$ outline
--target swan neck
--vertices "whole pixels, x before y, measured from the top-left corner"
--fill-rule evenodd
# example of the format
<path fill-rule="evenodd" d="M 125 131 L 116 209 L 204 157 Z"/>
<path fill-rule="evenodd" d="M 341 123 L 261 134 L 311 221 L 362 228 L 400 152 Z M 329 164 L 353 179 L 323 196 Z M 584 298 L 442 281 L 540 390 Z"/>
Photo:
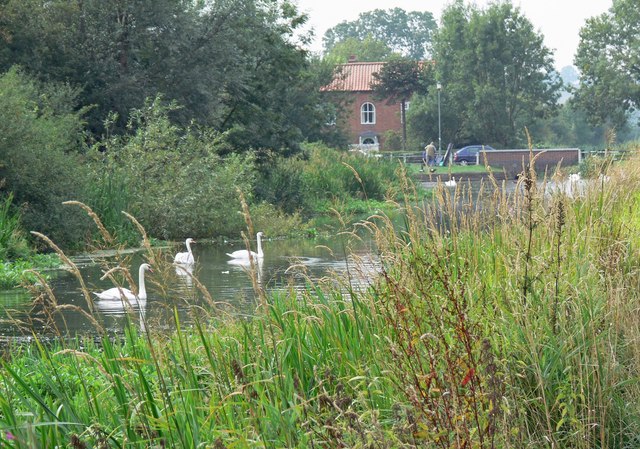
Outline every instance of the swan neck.
<path fill-rule="evenodd" d="M 139 288 L 138 295 L 140 299 L 142 299 L 146 298 L 145 276 L 144 274 L 145 270 L 145 269 L 142 265 L 139 269 Z"/>
<path fill-rule="evenodd" d="M 257 235 L 257 244 L 258 256 L 261 257 L 263 256 L 262 243 L 261 241 L 262 237 L 261 235 Z"/>
<path fill-rule="evenodd" d="M 186 241 L 186 245 L 188 253 L 191 254 L 192 254 L 191 246 L 189 241 Z"/>

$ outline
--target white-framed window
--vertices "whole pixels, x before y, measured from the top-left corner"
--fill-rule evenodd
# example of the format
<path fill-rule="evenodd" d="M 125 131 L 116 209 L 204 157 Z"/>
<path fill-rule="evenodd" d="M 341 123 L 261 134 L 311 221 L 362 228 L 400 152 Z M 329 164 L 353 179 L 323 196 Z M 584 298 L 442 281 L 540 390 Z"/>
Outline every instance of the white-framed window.
<path fill-rule="evenodd" d="M 361 124 L 376 124 L 375 107 L 372 103 L 367 102 L 362 104 L 361 109 Z"/>

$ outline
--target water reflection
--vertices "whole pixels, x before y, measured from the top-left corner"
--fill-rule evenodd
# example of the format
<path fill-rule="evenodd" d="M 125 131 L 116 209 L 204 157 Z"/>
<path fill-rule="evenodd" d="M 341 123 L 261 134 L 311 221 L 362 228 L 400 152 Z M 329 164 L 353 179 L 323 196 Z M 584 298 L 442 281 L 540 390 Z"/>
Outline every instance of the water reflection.
<path fill-rule="evenodd" d="M 193 288 L 193 280 L 195 263 L 184 264 L 180 264 L 176 263 L 174 266 L 178 281 L 187 289 Z"/>

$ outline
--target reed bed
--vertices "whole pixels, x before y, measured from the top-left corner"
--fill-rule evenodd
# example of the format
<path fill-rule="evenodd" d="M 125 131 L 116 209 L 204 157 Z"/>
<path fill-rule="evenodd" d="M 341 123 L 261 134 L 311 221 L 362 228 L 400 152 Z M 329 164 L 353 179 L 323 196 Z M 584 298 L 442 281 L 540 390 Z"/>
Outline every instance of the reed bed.
<path fill-rule="evenodd" d="M 307 290 L 272 295 L 260 293 L 255 316 L 250 320 L 235 318 L 209 296 L 206 308 L 194 309 L 192 321 L 182 324 L 175 313 L 173 333 L 159 334 L 140 324 L 135 314 L 122 339 L 101 332 L 97 337 L 13 345 L 4 350 L 0 374 L 0 447 L 143 448 L 419 448 L 632 448 L 640 446 L 639 334 L 639 287 L 640 160 L 629 160 L 622 166 L 607 167 L 600 182 L 590 182 L 577 198 L 546 188 L 567 178 L 560 170 L 540 181 L 532 169 L 524 169 L 513 192 L 491 179 L 481 191 L 482 201 L 477 201 L 468 186 L 438 187 L 432 199 L 419 204 L 413 185 L 404 177 L 405 202 L 398 205 L 406 216 L 400 227 L 382 214 L 359 224 L 374 235 L 380 260 L 380 274 L 362 291 L 310 283 Z M 170 262 L 147 247 L 153 263 L 156 294 L 170 297 Z"/>

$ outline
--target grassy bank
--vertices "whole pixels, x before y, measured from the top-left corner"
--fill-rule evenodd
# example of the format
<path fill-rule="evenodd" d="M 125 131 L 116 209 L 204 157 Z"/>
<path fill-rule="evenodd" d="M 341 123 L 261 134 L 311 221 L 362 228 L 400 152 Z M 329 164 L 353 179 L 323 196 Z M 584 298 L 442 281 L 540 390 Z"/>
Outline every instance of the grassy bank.
<path fill-rule="evenodd" d="M 638 447 L 640 430 L 638 280 L 640 162 L 636 160 L 606 174 L 611 178 L 589 184 L 584 197 L 572 199 L 560 192 L 547 194 L 536 184 L 534 172 L 520 179 L 518 194 L 507 197 L 500 188 L 487 195 L 485 207 L 474 207 L 463 190 L 438 189 L 432 199 L 417 206 L 411 184 L 404 187 L 406 220 L 400 230 L 381 214 L 362 224 L 375 236 L 380 256 L 380 275 L 366 290 L 346 295 L 332 282 L 277 296 L 262 295 L 253 320 L 235 319 L 200 290 L 211 308 L 194 310 L 194 325 L 180 325 L 172 335 L 156 334 L 150 322 L 141 331 L 137 314 L 126 336 L 5 347 L 0 372 L 0 442 L 14 448 L 48 447 L 233 448 L 255 447 L 470 448 L 603 448 Z M 160 295 L 164 270 L 171 268 L 148 247 L 148 257 L 157 269 L 153 277 Z"/>

